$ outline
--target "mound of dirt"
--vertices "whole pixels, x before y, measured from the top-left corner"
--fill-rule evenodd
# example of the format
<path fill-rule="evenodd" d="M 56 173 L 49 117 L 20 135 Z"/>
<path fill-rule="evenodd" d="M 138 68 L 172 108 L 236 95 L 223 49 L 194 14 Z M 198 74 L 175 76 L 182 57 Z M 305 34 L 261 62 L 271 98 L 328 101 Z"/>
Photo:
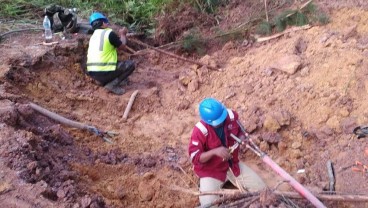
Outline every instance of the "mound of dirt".
<path fill-rule="evenodd" d="M 171 9 L 171 11 L 177 11 L 174 13 L 167 13 L 157 18 L 158 24 L 157 22 L 157 27 L 155 31 L 155 39 L 156 43 L 160 45 L 172 42 L 177 40 L 181 38 L 184 32 L 195 27 L 199 30 L 202 28 L 207 28 L 214 25 L 216 21 L 214 17 L 195 9 L 194 7 L 187 5 L 174 5 L 177 4 L 182 4 L 178 1 L 176 4 L 170 5 L 168 9 L 172 8 L 180 8 L 176 10 L 175 9 Z"/>

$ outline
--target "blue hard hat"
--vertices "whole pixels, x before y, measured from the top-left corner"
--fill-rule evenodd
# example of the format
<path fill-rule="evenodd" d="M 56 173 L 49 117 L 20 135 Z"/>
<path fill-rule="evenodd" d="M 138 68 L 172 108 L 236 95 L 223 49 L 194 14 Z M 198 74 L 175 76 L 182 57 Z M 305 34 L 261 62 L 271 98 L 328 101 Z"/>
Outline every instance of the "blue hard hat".
<path fill-rule="evenodd" d="M 108 19 L 101 13 L 98 12 L 94 12 L 90 17 L 89 23 L 92 25 L 93 22 L 97 20 L 102 20 L 106 23 L 108 23 Z"/>
<path fill-rule="evenodd" d="M 212 126 L 216 126 L 224 122 L 228 114 L 226 107 L 220 102 L 217 100 L 213 98 L 206 98 L 200 103 L 199 108 L 199 113 L 202 120 L 206 123 Z"/>

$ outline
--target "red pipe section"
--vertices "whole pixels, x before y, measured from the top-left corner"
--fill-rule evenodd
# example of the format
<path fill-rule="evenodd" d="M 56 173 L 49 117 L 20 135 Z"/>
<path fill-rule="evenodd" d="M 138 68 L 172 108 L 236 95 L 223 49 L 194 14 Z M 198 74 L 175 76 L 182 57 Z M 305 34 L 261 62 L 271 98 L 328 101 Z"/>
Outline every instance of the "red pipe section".
<path fill-rule="evenodd" d="M 310 201 L 315 207 L 320 208 L 326 208 L 326 206 L 318 199 L 308 190 L 305 188 L 298 182 L 285 171 L 267 155 L 262 155 L 262 160 L 268 165 L 283 178 L 288 181 L 289 184 L 301 195 Z"/>

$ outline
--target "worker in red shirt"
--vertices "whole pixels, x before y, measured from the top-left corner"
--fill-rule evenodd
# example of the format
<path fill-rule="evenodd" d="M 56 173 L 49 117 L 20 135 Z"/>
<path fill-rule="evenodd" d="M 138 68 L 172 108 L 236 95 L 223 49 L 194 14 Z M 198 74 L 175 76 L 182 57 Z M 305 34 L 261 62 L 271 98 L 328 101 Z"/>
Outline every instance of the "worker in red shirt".
<path fill-rule="evenodd" d="M 238 154 L 239 147 L 232 151 L 228 149 L 237 143 L 229 134 L 233 134 L 245 142 L 246 135 L 241 132 L 238 122 L 237 124 L 238 117 L 237 113 L 227 108 L 217 100 L 213 98 L 206 98 L 199 104 L 199 112 L 201 120 L 197 123 L 193 129 L 189 146 L 189 155 L 194 168 L 195 173 L 200 177 L 200 192 L 221 190 L 220 189 L 228 179 L 231 182 L 241 190 L 254 191 L 258 191 L 265 188 L 266 186 L 262 179 L 250 168 L 243 163 L 239 162 Z M 212 203 L 214 200 L 218 199 L 218 195 L 204 195 L 199 197 L 201 206 L 205 206 Z"/>

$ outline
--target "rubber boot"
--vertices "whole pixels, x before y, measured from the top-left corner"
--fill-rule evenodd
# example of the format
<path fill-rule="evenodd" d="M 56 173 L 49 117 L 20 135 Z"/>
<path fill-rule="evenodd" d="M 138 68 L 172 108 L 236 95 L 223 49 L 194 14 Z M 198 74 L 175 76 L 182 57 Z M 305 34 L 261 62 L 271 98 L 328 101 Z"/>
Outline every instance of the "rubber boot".
<path fill-rule="evenodd" d="M 128 86 L 130 81 L 129 82 L 129 78 L 127 78 L 123 80 L 119 83 L 119 86 L 123 87 L 124 86 Z"/>
<path fill-rule="evenodd" d="M 116 78 L 112 81 L 106 84 L 104 87 L 106 89 L 110 92 L 117 95 L 121 95 L 125 93 L 125 90 L 119 86 L 119 84 L 120 80 Z"/>

